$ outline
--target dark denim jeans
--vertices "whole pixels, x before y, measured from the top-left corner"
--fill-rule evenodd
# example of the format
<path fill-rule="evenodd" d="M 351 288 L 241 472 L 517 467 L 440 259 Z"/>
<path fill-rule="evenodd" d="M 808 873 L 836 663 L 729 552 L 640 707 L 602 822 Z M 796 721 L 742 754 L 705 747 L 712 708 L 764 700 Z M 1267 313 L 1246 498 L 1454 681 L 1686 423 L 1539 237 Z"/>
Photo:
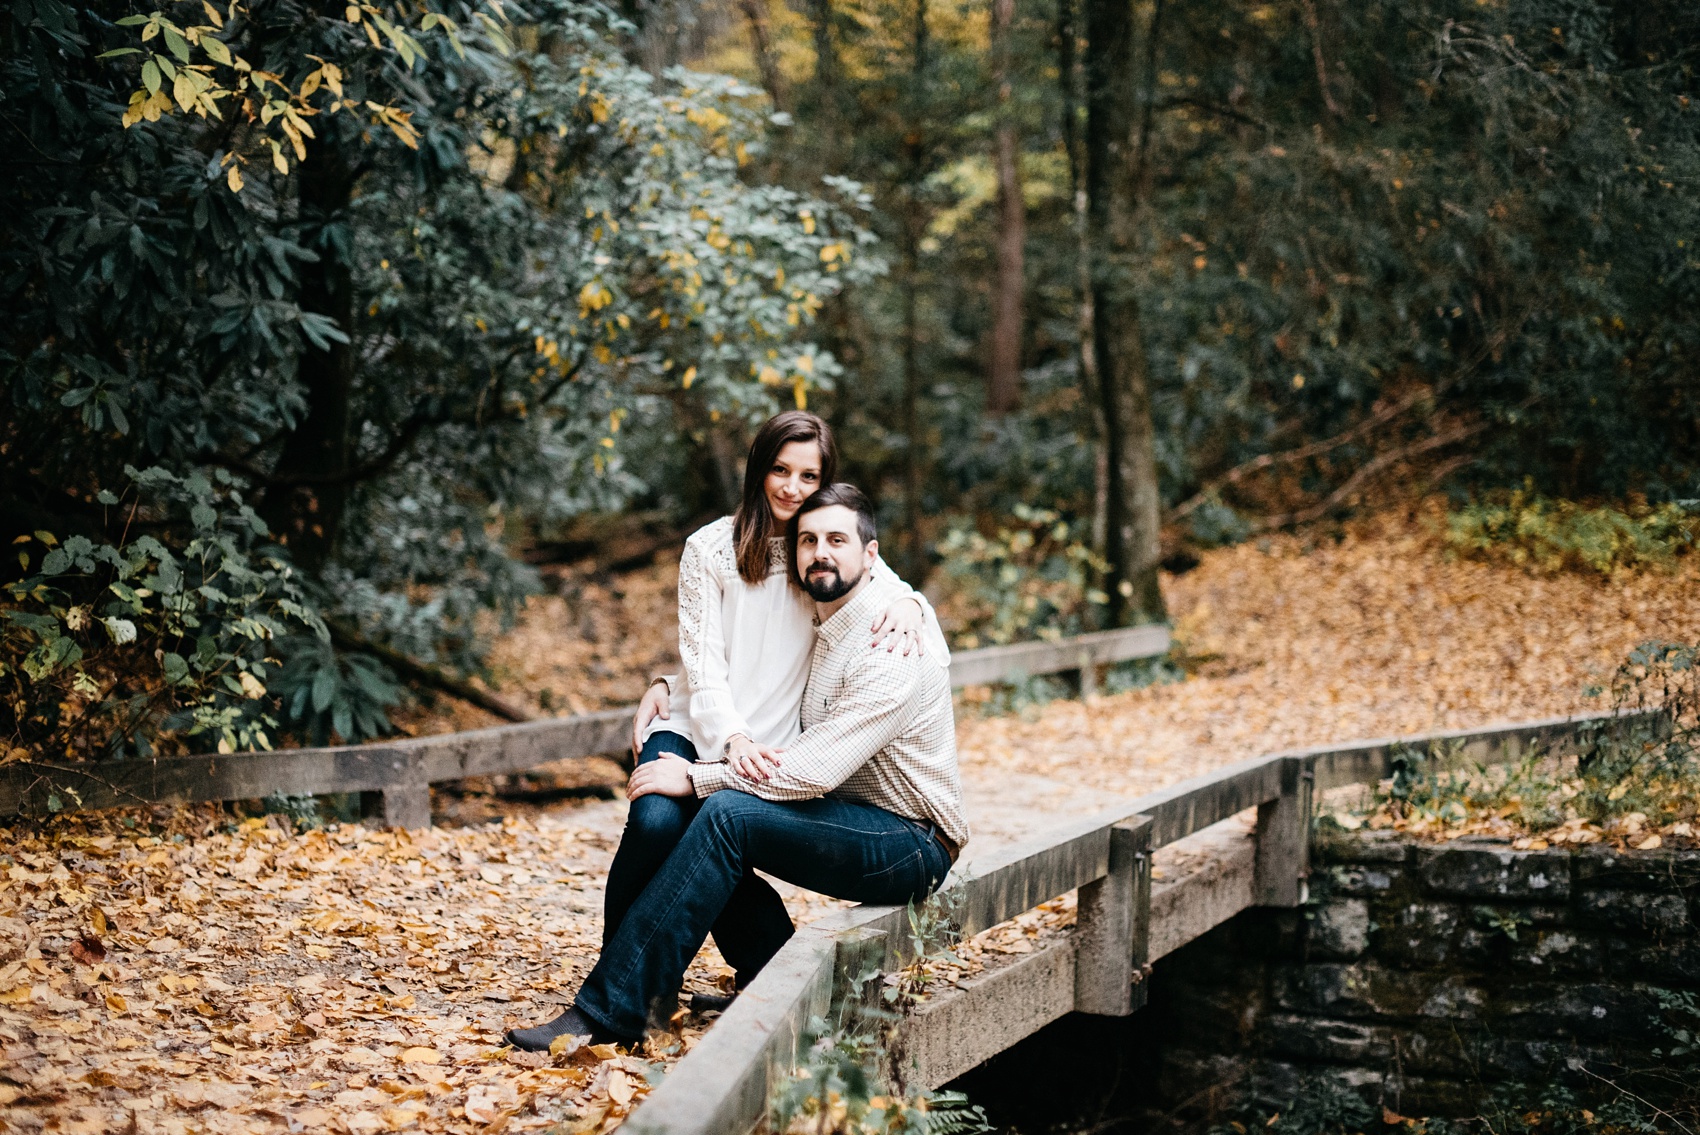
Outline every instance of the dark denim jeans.
<path fill-rule="evenodd" d="M 694 797 L 676 798 L 651 795 L 634 800 L 606 883 L 603 946 L 605 952 L 630 909 L 679 842 L 702 803 Z M 745 873 L 712 929 L 716 944 L 735 974 L 739 988 L 756 974 L 792 933 L 792 924 L 782 901 L 771 885 L 752 872 Z M 647 740 L 637 760 L 640 765 L 672 753 L 695 763 L 698 755 L 690 739 L 669 731 L 658 731 Z"/>
<path fill-rule="evenodd" d="M 754 868 L 820 893 L 863 903 L 900 904 L 925 898 L 945 878 L 951 862 L 928 826 L 867 804 L 827 797 L 780 804 L 735 791 L 719 791 L 700 803 L 676 846 L 626 911 L 580 991 L 575 1005 L 589 1018 L 620 1037 L 641 1037 L 652 1007 L 676 994 L 685 970 L 713 926 L 718 930 L 734 894 Z M 770 958 L 791 932 L 788 918 L 782 935 L 763 927 L 738 926 L 739 937 L 749 934 L 748 949 Z"/>

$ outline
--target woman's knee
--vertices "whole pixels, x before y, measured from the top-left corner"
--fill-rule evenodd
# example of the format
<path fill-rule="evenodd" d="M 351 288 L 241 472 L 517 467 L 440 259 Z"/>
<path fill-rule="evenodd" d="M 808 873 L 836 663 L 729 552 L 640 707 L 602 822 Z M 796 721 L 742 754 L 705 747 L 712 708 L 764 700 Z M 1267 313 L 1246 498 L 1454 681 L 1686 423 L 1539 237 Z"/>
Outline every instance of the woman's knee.
<path fill-rule="evenodd" d="M 677 842 L 688 825 L 689 819 L 680 803 L 668 797 L 656 795 L 648 795 L 631 802 L 625 826 L 626 837 L 649 843 L 664 842 L 670 844 Z"/>

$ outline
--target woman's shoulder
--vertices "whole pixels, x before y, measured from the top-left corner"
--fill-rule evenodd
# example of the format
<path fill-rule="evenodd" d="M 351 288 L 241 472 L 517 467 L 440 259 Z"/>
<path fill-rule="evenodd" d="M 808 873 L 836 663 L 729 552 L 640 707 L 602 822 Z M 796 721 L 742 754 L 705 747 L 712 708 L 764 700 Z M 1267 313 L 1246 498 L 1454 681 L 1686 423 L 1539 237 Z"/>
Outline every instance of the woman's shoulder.
<path fill-rule="evenodd" d="M 686 543 L 687 548 L 694 546 L 703 550 L 713 547 L 723 546 L 730 548 L 732 544 L 734 517 L 728 514 L 699 528 L 688 537 Z"/>
<path fill-rule="evenodd" d="M 691 559 L 693 554 L 708 566 L 736 565 L 733 541 L 733 517 L 725 516 L 698 529 L 687 538 L 685 548 L 685 559 Z"/>

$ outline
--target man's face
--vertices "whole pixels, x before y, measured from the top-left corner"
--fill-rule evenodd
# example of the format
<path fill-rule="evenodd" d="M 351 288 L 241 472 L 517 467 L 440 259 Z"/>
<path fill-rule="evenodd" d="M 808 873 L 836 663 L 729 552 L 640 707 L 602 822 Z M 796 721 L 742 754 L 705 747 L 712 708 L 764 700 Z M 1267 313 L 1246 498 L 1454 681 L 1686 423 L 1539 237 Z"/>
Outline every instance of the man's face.
<path fill-rule="evenodd" d="M 840 599 L 855 587 L 872 564 L 877 554 L 877 540 L 862 544 L 857 531 L 857 514 L 850 508 L 836 505 L 817 509 L 802 515 L 798 522 L 796 559 L 800 582 L 809 595 L 818 602 L 827 603 Z"/>

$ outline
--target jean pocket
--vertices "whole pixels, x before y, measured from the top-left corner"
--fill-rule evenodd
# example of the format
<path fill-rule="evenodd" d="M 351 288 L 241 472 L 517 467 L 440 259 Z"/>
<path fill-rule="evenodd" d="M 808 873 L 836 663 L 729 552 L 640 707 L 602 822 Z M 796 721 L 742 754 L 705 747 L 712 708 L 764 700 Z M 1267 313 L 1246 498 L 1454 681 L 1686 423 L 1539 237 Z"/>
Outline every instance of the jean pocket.
<path fill-rule="evenodd" d="M 925 897 L 928 891 L 929 873 L 924 852 L 918 847 L 882 869 L 864 876 L 863 885 L 867 896 L 862 901 L 883 905 L 894 905 Z"/>

